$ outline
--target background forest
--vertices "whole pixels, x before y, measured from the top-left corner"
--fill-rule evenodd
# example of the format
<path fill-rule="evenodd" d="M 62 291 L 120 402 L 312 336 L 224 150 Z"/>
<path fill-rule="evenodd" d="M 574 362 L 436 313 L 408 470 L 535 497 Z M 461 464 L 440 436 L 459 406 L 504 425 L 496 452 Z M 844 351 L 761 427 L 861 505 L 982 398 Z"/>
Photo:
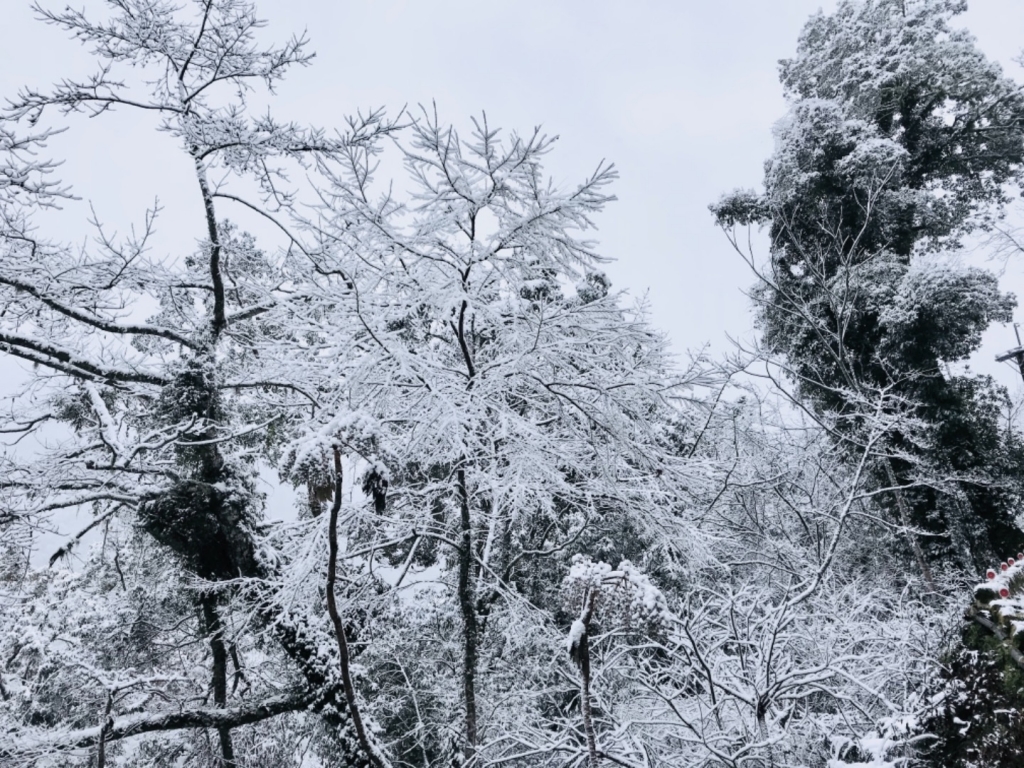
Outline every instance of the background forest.
<path fill-rule="evenodd" d="M 1014 767 L 1024 752 L 1024 517 L 1024 449 L 1018 403 L 1002 385 L 966 365 L 989 326 L 1013 322 L 1016 298 L 999 285 L 998 263 L 1022 258 L 1018 218 L 1024 160 L 1024 90 L 959 27 L 960 0 L 847 0 L 811 18 L 779 71 L 787 102 L 760 189 L 725 193 L 709 212 L 747 273 L 757 333 L 725 354 L 673 355 L 645 306 L 613 287 L 596 239 L 603 209 L 614 200 L 618 170 L 605 161 L 574 183 L 553 180 L 544 165 L 558 147 L 543 130 L 504 131 L 485 113 L 452 123 L 437 105 L 354 112 L 341 126 L 307 127 L 275 113 L 275 94 L 289 70 L 314 64 L 306 36 L 282 37 L 249 0 L 106 0 L 81 11 L 41 2 L 35 14 L 83 46 L 91 63 L 50 87 L 11 92 L 0 115 L 0 354 L 9 394 L 0 414 L 0 763 L 4 766 L 482 768 L 486 766 L 667 768 Z M 57 222 L 87 190 L 64 185 L 55 148 L 88 117 L 115 127 L 138 114 L 189 176 L 201 238 L 189 252 L 166 254 L 154 246 L 161 226 L 180 227 L 183 214 L 155 202 L 128 233 L 116 233 L 93 209 L 88 241 L 66 241 Z"/>

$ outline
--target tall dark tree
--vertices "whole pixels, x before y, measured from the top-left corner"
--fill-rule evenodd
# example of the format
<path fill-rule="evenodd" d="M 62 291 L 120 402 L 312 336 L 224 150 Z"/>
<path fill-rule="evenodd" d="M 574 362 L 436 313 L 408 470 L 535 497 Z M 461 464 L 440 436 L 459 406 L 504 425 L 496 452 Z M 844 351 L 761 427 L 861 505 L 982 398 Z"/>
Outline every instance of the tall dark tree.
<path fill-rule="evenodd" d="M 1019 442 L 1000 425 L 1007 395 L 990 378 L 954 371 L 949 364 L 964 360 L 979 346 L 981 334 L 991 322 L 1011 320 L 1014 297 L 1000 292 L 994 274 L 960 265 L 949 253 L 963 237 L 995 214 L 1018 179 L 1024 154 L 1024 94 L 952 21 L 967 5 L 955 0 L 846 0 L 832 15 L 817 14 L 804 28 L 795 58 L 781 62 L 781 80 L 792 109 L 776 128 L 777 149 L 766 166 L 764 194 L 734 193 L 712 208 L 723 227 L 764 222 L 770 227 L 771 255 L 754 292 L 765 348 L 784 359 L 798 397 L 817 414 L 840 419 L 845 439 L 856 439 L 855 393 L 885 390 L 895 393 L 910 427 L 897 431 L 874 467 L 879 487 L 901 487 L 885 496 L 895 518 L 931 534 L 911 541 L 927 574 L 929 561 L 952 559 L 975 568 L 995 555 L 1015 551 L 1023 536 L 1014 520 L 1024 469 Z"/>

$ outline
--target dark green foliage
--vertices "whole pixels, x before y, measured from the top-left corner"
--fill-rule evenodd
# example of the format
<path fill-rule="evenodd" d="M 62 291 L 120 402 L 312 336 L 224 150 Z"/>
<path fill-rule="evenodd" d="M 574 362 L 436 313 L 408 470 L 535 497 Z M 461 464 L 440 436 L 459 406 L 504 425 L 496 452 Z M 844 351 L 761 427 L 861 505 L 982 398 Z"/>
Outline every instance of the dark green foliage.
<path fill-rule="evenodd" d="M 611 287 L 611 282 L 603 272 L 590 272 L 585 277 L 584 281 L 577 286 L 577 297 L 581 303 L 586 304 L 605 298 L 608 294 Z"/>
<path fill-rule="evenodd" d="M 226 464 L 218 445 L 218 428 L 225 419 L 217 380 L 208 361 L 193 358 L 187 361 L 161 396 L 157 410 L 171 428 L 179 424 L 182 434 L 176 443 L 175 454 L 178 466 L 173 469 L 171 485 L 140 506 L 139 517 L 145 530 L 183 559 L 202 579 L 215 580 L 258 575 L 252 528 L 261 506 L 248 469 Z"/>
<path fill-rule="evenodd" d="M 200 480 L 183 479 L 140 507 L 139 516 L 147 532 L 182 558 L 203 579 L 217 580 L 256 575 L 257 567 L 249 521 L 252 507 L 251 500 L 233 491 L 224 491 L 219 487 Z M 227 471 L 221 475 L 231 477 Z"/>
<path fill-rule="evenodd" d="M 1014 520 L 1024 469 L 1016 442 L 999 424 L 1007 395 L 988 378 L 953 373 L 948 365 L 972 355 L 990 323 L 1011 321 L 1015 299 L 999 290 L 995 275 L 935 255 L 981 224 L 1005 198 L 1006 184 L 1017 181 L 1024 155 L 1024 94 L 975 48 L 972 37 L 950 26 L 965 4 L 953 1 L 845 0 L 833 14 L 812 17 L 801 37 L 797 56 L 781 64 L 781 76 L 792 110 L 777 128 L 777 151 L 766 166 L 765 195 L 737 191 L 713 208 L 721 226 L 769 224 L 772 256 L 754 293 L 765 347 L 786 360 L 799 397 L 851 436 L 864 427 L 857 404 L 885 390 L 893 402 L 887 413 L 913 419 L 893 432 L 888 445 L 899 485 L 925 484 L 907 493 L 914 524 L 936 535 L 925 551 L 932 560 L 955 558 L 962 566 L 979 567 L 999 552 L 1015 550 L 1024 539 Z M 888 486 L 887 469 L 876 467 L 877 483 Z M 885 499 L 895 517 L 895 496 Z"/>
<path fill-rule="evenodd" d="M 840 106 L 845 119 L 864 121 L 865 129 L 885 140 L 892 140 L 904 156 L 898 187 L 913 194 L 903 196 L 905 204 L 888 205 L 896 221 L 905 221 L 884 244 L 888 249 L 907 255 L 921 237 L 940 238 L 959 233 L 972 216 L 1004 198 L 1003 183 L 1015 180 L 1024 155 L 1022 144 L 1024 97 L 1018 85 L 1004 76 L 998 64 L 987 60 L 967 31 L 955 28 L 955 16 L 967 9 L 964 0 L 845 0 L 833 14 L 813 16 L 801 35 L 797 56 L 781 63 L 781 81 L 793 101 L 826 100 Z M 847 210 L 853 221 L 864 218 L 863 211 Z M 864 244 L 869 251 L 884 243 L 870 239 Z M 944 191 L 939 195 L 914 194 L 927 189 Z"/>
<path fill-rule="evenodd" d="M 939 694 L 942 698 L 936 713 L 922 724 L 922 731 L 936 736 L 934 742 L 927 742 L 921 764 L 935 768 L 1017 768 L 1024 750 L 1024 674 L 1016 666 L 996 638 L 977 625 L 968 624 L 964 630 L 962 647 L 952 653 L 942 673 Z"/>
<path fill-rule="evenodd" d="M 372 498 L 376 514 L 381 515 L 385 514 L 387 491 L 389 482 L 385 474 L 374 468 L 363 475 L 362 488 L 364 494 Z"/>
<path fill-rule="evenodd" d="M 1018 551 L 1024 538 L 1015 521 L 1015 512 L 1021 505 L 1024 464 L 1019 437 L 1005 427 L 1005 412 L 1008 406 L 1006 393 L 987 376 L 934 376 L 921 378 L 912 391 L 920 403 L 918 412 L 928 426 L 925 445 L 919 449 L 921 460 L 934 476 L 957 477 L 959 482 L 935 481 L 903 492 L 915 513 L 915 524 L 936 535 L 925 540 L 924 549 L 936 562 L 951 557 L 979 571 L 1001 554 Z M 908 477 L 923 469 L 905 460 L 893 460 L 897 476 Z"/>

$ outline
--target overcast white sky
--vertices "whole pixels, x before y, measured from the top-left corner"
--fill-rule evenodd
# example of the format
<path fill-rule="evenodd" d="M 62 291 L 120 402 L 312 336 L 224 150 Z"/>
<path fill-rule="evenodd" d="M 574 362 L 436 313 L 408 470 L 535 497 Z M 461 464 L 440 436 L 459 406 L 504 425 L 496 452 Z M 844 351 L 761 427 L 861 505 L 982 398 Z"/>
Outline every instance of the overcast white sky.
<path fill-rule="evenodd" d="M 264 0 L 258 4 L 276 38 L 307 29 L 318 57 L 311 68 L 293 72 L 273 104 L 276 116 L 332 127 L 357 108 L 436 102 L 442 117 L 467 127 L 469 117 L 485 109 L 492 124 L 526 131 L 539 124 L 562 138 L 548 169 L 561 184 L 575 184 L 604 157 L 616 163 L 622 177 L 614 190 L 620 199 L 598 220 L 603 253 L 618 260 L 607 268 L 616 286 L 649 298 L 655 324 L 668 333 L 678 351 L 710 343 L 714 353 L 728 350 L 727 334 L 748 335 L 752 318 L 743 292 L 751 277 L 712 222 L 706 206 L 730 188 L 759 186 L 763 161 L 772 150 L 771 126 L 786 110 L 776 78 L 776 61 L 793 53 L 801 25 L 817 8 L 831 9 L 835 1 L 809 0 L 619 0 L 503 0 L 381 0 L 358 2 L 331 0 Z M 124 230 L 158 194 L 165 207 L 161 249 L 188 248 L 203 229 L 188 160 L 165 138 L 153 134 L 146 119 L 124 114 L 108 120 L 74 119 L 74 130 L 51 143 L 55 154 L 68 159 L 62 176 L 109 222 Z M 34 21 L 28 0 L 0 0 L 3 4 L 0 95 L 11 95 L 24 83 L 40 86 L 91 69 L 89 58 L 61 32 Z M 981 47 L 1019 80 L 1024 72 L 1012 60 L 1024 45 L 1023 0 L 973 0 L 963 23 L 978 36 Z M 988 370 L 993 351 L 1013 345 L 1011 328 L 991 330 L 977 367 Z M 60 233 L 84 233 L 85 203 L 70 206 Z M 1024 297 L 1024 264 L 1008 273 L 1007 284 Z M 1018 389 L 1015 373 L 1005 368 L 1001 380 Z M 72 4 L 98 8 L 100 0 L 78 0 Z"/>

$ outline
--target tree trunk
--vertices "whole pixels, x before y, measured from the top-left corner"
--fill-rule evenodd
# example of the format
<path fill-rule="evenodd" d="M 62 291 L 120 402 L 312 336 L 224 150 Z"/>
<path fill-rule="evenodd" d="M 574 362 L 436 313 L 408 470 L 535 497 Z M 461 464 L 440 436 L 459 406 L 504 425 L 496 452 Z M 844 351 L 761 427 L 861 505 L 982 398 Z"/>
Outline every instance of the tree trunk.
<path fill-rule="evenodd" d="M 461 518 L 461 537 L 459 552 L 458 595 L 463 621 L 464 666 L 463 673 L 463 688 L 465 704 L 465 745 L 464 754 L 467 767 L 471 765 L 475 758 L 478 740 L 477 727 L 477 712 L 475 694 L 475 679 L 478 657 L 478 624 L 472 579 L 473 546 L 469 500 L 464 468 L 458 468 L 457 476 Z"/>
<path fill-rule="evenodd" d="M 762 698 L 758 702 L 756 712 L 756 717 L 758 724 L 760 738 L 766 743 L 766 750 L 768 757 L 767 768 L 775 768 L 774 754 L 772 746 L 769 742 L 769 734 L 766 719 L 768 704 L 767 700 Z"/>
<path fill-rule="evenodd" d="M 106 768 L 105 747 L 108 732 L 112 724 L 111 714 L 113 703 L 113 693 L 108 691 L 107 700 L 104 714 L 99 733 L 99 738 L 97 748 L 97 755 L 96 768 Z"/>
<path fill-rule="evenodd" d="M 911 528 L 910 514 L 905 501 L 898 487 L 896 477 L 890 459 L 887 457 L 882 459 L 888 479 L 897 503 L 902 525 L 919 567 L 931 593 L 937 592 L 933 577 L 918 540 Z"/>
<path fill-rule="evenodd" d="M 216 606 L 215 597 L 211 594 L 204 594 L 201 599 L 206 628 L 209 637 L 213 661 L 213 677 L 212 684 L 215 704 L 219 709 L 227 706 L 227 664 L 228 656 L 223 637 L 223 628 Z M 226 725 L 217 728 L 221 752 L 221 768 L 235 768 L 236 764 L 230 730 Z"/>
<path fill-rule="evenodd" d="M 591 675 L 589 644 L 590 622 L 593 616 L 596 593 L 591 590 L 584 611 L 580 619 L 585 629 L 579 640 L 578 654 L 581 676 L 581 710 L 584 729 L 587 741 L 589 759 L 587 768 L 599 768 L 599 760 L 596 743 L 596 735 L 593 720 L 590 691 Z"/>
<path fill-rule="evenodd" d="M 342 501 L 343 479 L 340 451 L 336 445 L 334 451 L 335 479 L 334 499 L 330 513 L 328 542 L 329 546 L 329 557 L 326 587 L 326 599 L 328 610 L 334 629 L 339 651 L 343 688 L 350 716 L 360 745 L 370 763 L 375 768 L 387 768 L 387 762 L 370 742 L 360 715 L 350 668 L 350 657 L 346 633 L 336 604 L 335 589 L 338 550 L 337 533 L 338 517 Z"/>

